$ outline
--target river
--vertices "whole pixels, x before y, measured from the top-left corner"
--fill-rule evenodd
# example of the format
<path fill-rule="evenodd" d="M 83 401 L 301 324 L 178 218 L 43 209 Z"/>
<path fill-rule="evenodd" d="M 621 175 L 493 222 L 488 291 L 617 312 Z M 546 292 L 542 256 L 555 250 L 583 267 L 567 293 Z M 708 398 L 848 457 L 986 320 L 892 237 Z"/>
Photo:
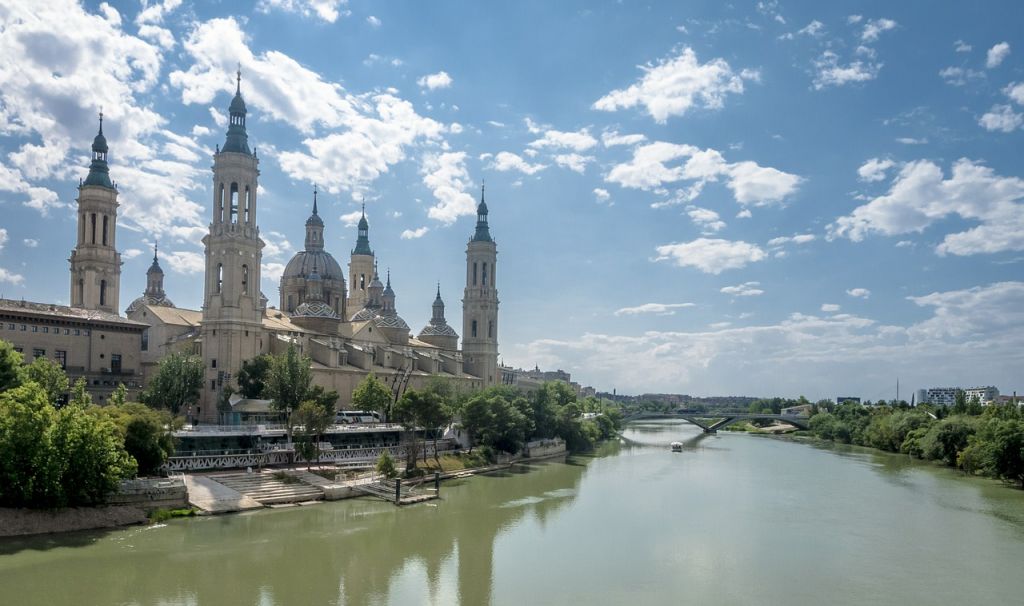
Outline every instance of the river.
<path fill-rule="evenodd" d="M 153 527 L 0 540 L 0 603 L 23 605 L 221 605 L 532 604 L 1017 604 L 1024 593 L 1024 492 L 896 456 L 859 449 L 824 448 L 772 438 L 729 433 L 706 437 L 688 424 L 666 421 L 629 425 L 621 443 L 606 444 L 594 455 L 523 465 L 511 471 L 445 483 L 440 501 L 401 508 L 367 499 L 173 521 Z M 671 453 L 667 445 L 675 439 L 686 442 L 684 453 Z"/>

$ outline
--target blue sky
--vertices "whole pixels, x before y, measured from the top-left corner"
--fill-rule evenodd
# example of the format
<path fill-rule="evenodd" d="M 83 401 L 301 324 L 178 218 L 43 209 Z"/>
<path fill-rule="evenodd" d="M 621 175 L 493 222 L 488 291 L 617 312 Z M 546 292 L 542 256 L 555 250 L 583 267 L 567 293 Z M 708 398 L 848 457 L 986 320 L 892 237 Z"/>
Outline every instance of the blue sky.
<path fill-rule="evenodd" d="M 961 3 L 662 2 L 372 3 L 331 0 L 264 0 L 251 4 L 178 1 L 98 4 L 54 0 L 8 3 L 0 12 L 0 287 L 5 297 L 67 302 L 67 256 L 74 241 L 74 186 L 85 173 L 99 106 L 105 112 L 112 178 L 119 183 L 123 304 L 142 292 L 153 239 L 159 238 L 168 294 L 182 307 L 201 306 L 202 237 L 209 219 L 211 153 L 222 141 L 236 65 L 241 62 L 250 138 L 261 158 L 259 221 L 265 241 L 263 292 L 277 302 L 277 276 L 301 242 L 316 182 L 329 250 L 344 265 L 354 241 L 360 199 L 366 199 L 373 248 L 392 273 L 399 312 L 416 331 L 428 321 L 435 282 L 440 280 L 450 323 L 460 328 L 464 250 L 481 181 L 485 179 L 493 233 L 499 246 L 500 342 L 505 363 L 563 369 L 600 389 L 716 394 L 892 397 L 897 377 L 905 387 L 994 384 L 1005 393 L 1024 390 L 1024 175 L 1020 153 L 1024 120 L 1024 6 L 1017 2 Z"/>

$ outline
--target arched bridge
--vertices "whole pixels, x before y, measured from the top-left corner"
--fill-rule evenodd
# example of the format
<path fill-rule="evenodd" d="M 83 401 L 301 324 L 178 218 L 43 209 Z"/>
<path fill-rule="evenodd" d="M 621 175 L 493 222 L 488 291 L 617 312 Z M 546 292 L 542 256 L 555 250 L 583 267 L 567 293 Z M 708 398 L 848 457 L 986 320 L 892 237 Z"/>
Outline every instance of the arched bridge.
<path fill-rule="evenodd" d="M 701 428 L 706 433 L 715 433 L 719 429 L 741 420 L 779 420 L 785 422 L 801 429 L 808 429 L 809 416 L 760 413 L 751 413 L 718 411 L 712 412 L 679 410 L 671 412 L 641 412 L 622 417 L 624 422 L 649 419 L 664 419 L 669 418 L 682 419 Z"/>

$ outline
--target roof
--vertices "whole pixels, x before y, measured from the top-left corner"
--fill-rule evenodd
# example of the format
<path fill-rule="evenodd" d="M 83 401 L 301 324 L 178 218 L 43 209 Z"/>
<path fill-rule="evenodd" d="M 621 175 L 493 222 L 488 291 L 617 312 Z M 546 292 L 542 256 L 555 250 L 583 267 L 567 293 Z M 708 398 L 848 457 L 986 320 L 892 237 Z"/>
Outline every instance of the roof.
<path fill-rule="evenodd" d="M 0 299 L 0 312 L 4 312 L 62 319 L 121 325 L 127 327 L 143 329 L 149 325 L 131 320 L 113 313 L 96 310 L 92 310 L 48 303 L 33 302 L 22 300 Z"/>
<path fill-rule="evenodd" d="M 296 253 L 288 263 L 282 275 L 282 279 L 294 277 L 308 277 L 315 268 L 322 279 L 344 282 L 344 274 L 340 265 L 329 252 L 322 250 L 303 250 Z"/>
<path fill-rule="evenodd" d="M 202 312 L 198 310 L 193 310 L 181 308 L 152 305 L 147 303 L 144 306 L 147 311 L 165 324 L 180 326 L 186 326 L 195 327 L 200 325 L 202 318 Z"/>

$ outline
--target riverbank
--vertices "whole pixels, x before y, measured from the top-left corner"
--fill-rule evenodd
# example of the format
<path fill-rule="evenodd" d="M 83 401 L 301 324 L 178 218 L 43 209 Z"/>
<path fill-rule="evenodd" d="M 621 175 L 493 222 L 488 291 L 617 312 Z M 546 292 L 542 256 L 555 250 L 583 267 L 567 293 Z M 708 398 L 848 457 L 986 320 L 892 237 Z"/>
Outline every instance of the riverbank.
<path fill-rule="evenodd" d="M 31 535 L 62 533 L 86 530 L 113 528 L 147 523 L 149 519 L 146 511 L 139 507 L 120 505 L 97 507 L 70 508 L 55 510 L 39 510 L 0 508 L 0 537 L 11 537 Z"/>

